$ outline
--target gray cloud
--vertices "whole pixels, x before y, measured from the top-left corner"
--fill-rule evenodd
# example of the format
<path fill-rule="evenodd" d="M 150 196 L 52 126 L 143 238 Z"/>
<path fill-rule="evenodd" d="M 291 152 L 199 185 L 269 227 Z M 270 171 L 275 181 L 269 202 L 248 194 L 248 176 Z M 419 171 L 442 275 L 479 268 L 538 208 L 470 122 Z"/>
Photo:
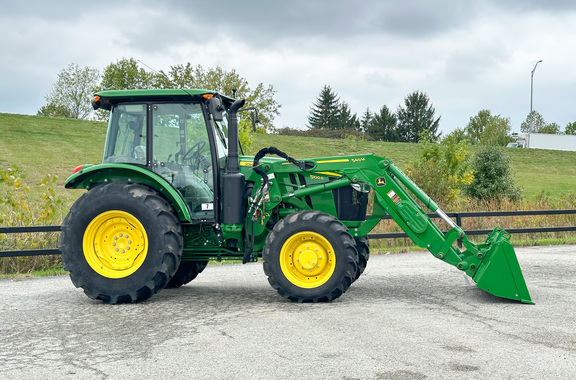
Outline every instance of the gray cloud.
<path fill-rule="evenodd" d="M 576 120 L 576 114 L 566 102 L 573 96 L 576 80 L 572 67 L 576 58 L 570 48 L 576 32 L 576 1 L 498 0 L 474 1 L 449 0 L 436 2 L 420 0 L 402 2 L 346 0 L 320 1 L 223 1 L 219 2 L 172 0 L 153 2 L 137 0 L 86 2 L 67 0 L 56 2 L 7 0 L 0 3 L 0 51 L 4 52 L 0 65 L 0 112 L 33 113 L 41 106 L 59 71 L 71 63 L 103 69 L 106 65 L 124 57 L 139 59 L 157 70 L 187 62 L 236 70 L 254 84 L 261 82 L 274 85 L 284 114 L 278 119 L 278 126 L 303 127 L 310 105 L 323 84 L 330 84 L 359 115 L 368 107 L 377 112 L 384 103 L 394 110 L 408 93 L 417 90 L 426 91 L 442 117 L 441 128 L 447 131 L 465 124 L 479 109 L 486 108 L 510 117 L 517 125 L 525 116 L 528 89 L 527 79 L 534 62 L 539 59 L 545 59 L 537 74 L 537 99 L 546 119 L 561 124 Z"/>

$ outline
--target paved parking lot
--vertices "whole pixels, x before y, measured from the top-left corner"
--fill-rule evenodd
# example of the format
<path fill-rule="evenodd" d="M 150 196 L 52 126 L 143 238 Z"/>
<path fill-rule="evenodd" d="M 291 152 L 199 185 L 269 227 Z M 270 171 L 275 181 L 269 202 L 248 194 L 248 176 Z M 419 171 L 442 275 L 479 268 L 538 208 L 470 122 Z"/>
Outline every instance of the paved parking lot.
<path fill-rule="evenodd" d="M 576 246 L 525 247 L 516 250 L 533 300 L 537 305 L 527 305 L 494 297 L 467 283 L 459 271 L 424 252 L 405 254 L 372 256 L 364 275 L 340 298 L 329 304 L 295 304 L 284 300 L 268 285 L 260 263 L 210 266 L 193 282 L 179 289 L 164 290 L 145 303 L 112 306 L 88 299 L 80 290 L 74 288 L 67 276 L 0 281 L 0 379 L 412 379 L 569 379 L 576 375 Z"/>

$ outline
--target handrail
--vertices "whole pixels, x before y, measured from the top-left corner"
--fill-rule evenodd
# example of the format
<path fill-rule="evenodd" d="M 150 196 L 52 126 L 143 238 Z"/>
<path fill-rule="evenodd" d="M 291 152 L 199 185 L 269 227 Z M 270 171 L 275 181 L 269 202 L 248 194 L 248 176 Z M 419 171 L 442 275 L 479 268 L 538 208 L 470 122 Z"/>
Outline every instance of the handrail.
<path fill-rule="evenodd" d="M 456 224 L 461 227 L 462 225 L 462 219 L 472 217 L 522 216 L 533 215 L 567 215 L 576 214 L 576 209 L 563 209 L 559 210 L 537 210 L 515 211 L 494 211 L 458 212 L 446 213 L 449 217 L 456 218 Z M 61 232 L 61 226 L 19 226 L 17 227 L 0 227 L 0 234 L 21 233 Z M 61 254 L 57 248 L 52 249 L 41 249 L 0 251 L 0 258 L 5 257 L 51 255 Z M 519 228 L 506 228 L 506 231 L 511 234 L 549 232 L 576 232 L 576 226 L 564 226 L 560 227 Z M 409 236 L 403 232 L 394 232 L 392 233 L 380 233 L 368 234 L 368 239 L 405 238 Z M 480 235 L 489 234 L 492 230 L 480 229 L 482 230 L 465 230 L 466 235 Z M 440 216 L 436 213 L 426 214 L 431 218 L 439 218 Z M 389 215 L 382 219 L 392 219 Z"/>

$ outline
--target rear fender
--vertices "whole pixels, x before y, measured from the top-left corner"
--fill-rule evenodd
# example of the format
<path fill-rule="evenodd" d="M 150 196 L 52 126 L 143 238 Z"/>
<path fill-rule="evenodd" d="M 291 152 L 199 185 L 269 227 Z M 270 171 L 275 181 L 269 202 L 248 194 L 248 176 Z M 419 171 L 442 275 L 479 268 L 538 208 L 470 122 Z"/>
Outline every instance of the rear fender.
<path fill-rule="evenodd" d="M 69 189 L 89 189 L 98 184 L 114 182 L 123 182 L 140 183 L 156 190 L 166 198 L 172 205 L 176 211 L 180 221 L 184 221 L 191 222 L 190 212 L 186 204 L 177 190 L 173 187 L 161 176 L 142 167 L 126 164 L 103 164 L 99 165 L 86 165 L 67 179 L 64 186 Z"/>

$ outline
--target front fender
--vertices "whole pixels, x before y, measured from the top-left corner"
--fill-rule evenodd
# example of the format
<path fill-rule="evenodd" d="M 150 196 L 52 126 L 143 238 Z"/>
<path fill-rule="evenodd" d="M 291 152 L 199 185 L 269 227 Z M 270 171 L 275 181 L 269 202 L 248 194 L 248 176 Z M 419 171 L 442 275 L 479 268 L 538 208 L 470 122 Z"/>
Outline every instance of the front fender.
<path fill-rule="evenodd" d="M 177 190 L 161 176 L 142 167 L 126 164 L 102 164 L 98 165 L 86 165 L 67 179 L 65 183 L 65 188 L 72 189 L 89 189 L 95 185 L 104 183 L 117 182 L 123 182 L 140 183 L 155 189 L 167 199 L 172 205 L 176 211 L 180 221 L 184 221 L 191 222 L 190 211 Z"/>

